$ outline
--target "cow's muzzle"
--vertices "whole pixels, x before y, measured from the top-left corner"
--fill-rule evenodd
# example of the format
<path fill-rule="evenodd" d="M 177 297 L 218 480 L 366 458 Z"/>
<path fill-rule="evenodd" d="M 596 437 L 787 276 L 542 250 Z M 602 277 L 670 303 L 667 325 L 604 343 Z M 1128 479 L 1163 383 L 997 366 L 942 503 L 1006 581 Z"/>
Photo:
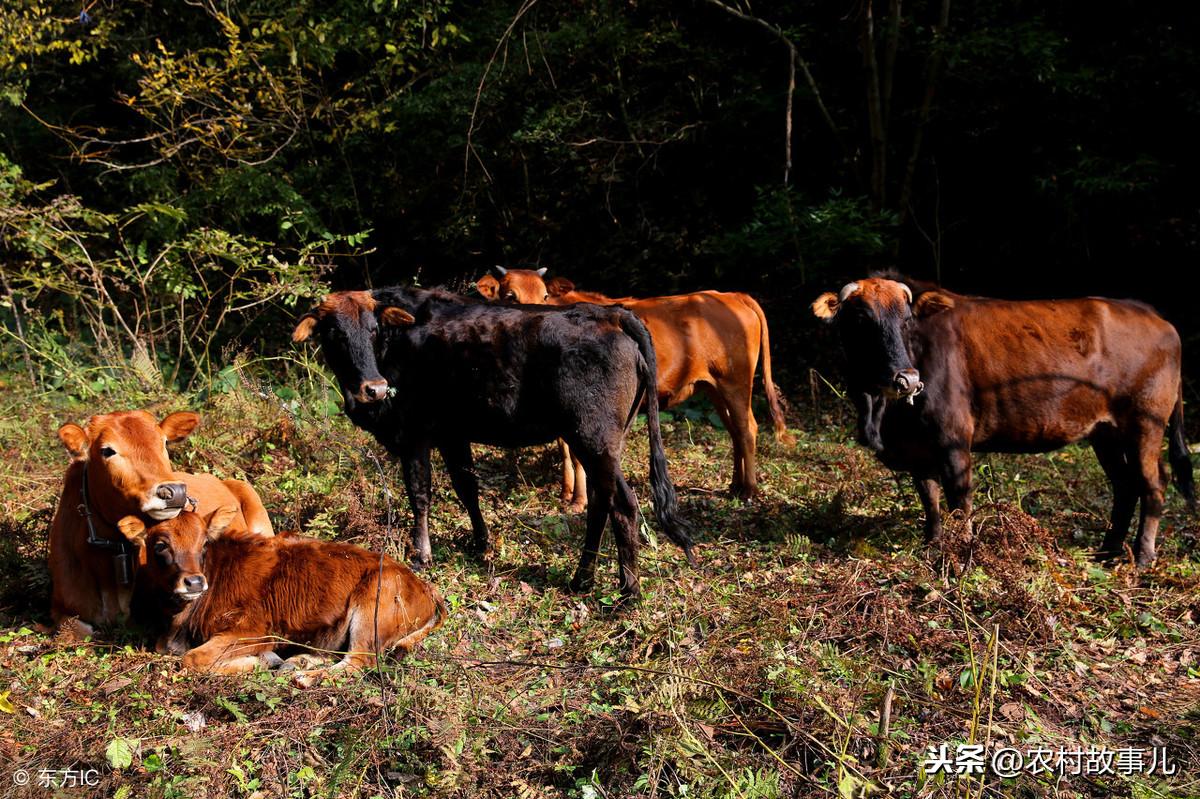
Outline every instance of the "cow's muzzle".
<path fill-rule="evenodd" d="M 143 503 L 142 511 L 155 520 L 163 520 L 175 518 L 186 506 L 188 499 L 186 483 L 180 482 L 163 482 L 154 486 L 149 496 Z"/>
<path fill-rule="evenodd" d="M 175 591 L 178 596 L 186 601 L 190 601 L 194 600 L 200 596 L 209 588 L 206 579 L 203 574 L 186 575 L 180 579 Z"/>
<path fill-rule="evenodd" d="M 912 368 L 899 370 L 892 379 L 891 392 L 896 398 L 906 399 L 911 403 L 913 398 L 923 391 L 924 385 L 917 370 Z"/>
<path fill-rule="evenodd" d="M 386 380 L 382 379 L 377 379 L 373 380 L 366 380 L 361 383 L 360 387 L 355 399 L 362 403 L 371 403 L 380 401 L 388 395 L 388 384 Z"/>

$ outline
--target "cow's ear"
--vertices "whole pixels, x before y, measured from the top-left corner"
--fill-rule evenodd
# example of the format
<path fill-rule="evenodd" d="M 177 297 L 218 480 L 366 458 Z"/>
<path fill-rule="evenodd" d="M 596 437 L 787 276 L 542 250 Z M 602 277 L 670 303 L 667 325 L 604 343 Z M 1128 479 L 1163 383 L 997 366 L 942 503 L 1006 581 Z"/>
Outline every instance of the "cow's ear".
<path fill-rule="evenodd" d="M 811 308 L 815 316 L 820 319 L 827 322 L 832 321 L 836 315 L 841 304 L 837 295 L 831 292 L 826 292 L 818 297 L 812 304 Z"/>
<path fill-rule="evenodd" d="M 123 517 L 117 524 L 118 530 L 132 543 L 139 544 L 144 542 L 146 527 L 143 521 L 136 516 L 132 516 Z"/>
<path fill-rule="evenodd" d="M 394 306 L 386 306 L 381 313 L 380 318 L 383 323 L 394 326 L 409 325 L 415 323 L 415 318 L 408 312 L 401 308 Z"/>
<path fill-rule="evenodd" d="M 495 300 L 499 295 L 499 291 L 500 285 L 498 280 L 493 276 L 489 274 L 482 277 L 476 282 L 476 288 L 483 297 L 489 300 Z"/>
<path fill-rule="evenodd" d="M 207 532 L 207 536 L 210 540 L 218 538 L 228 529 L 239 512 L 239 508 L 235 506 L 222 506 L 213 513 L 208 522 Z"/>
<path fill-rule="evenodd" d="M 319 318 L 314 313 L 307 313 L 301 317 L 292 333 L 292 342 L 299 343 L 306 341 L 310 336 Z"/>
<path fill-rule="evenodd" d="M 955 307 L 955 301 L 951 296 L 937 291 L 928 291 L 919 296 L 913 306 L 914 315 L 920 317 L 927 317 Z"/>
<path fill-rule="evenodd" d="M 86 431 L 77 425 L 69 423 L 60 427 L 57 433 L 60 440 L 67 450 L 73 460 L 80 461 L 86 460 L 90 443 L 90 439 Z"/>
<path fill-rule="evenodd" d="M 181 441 L 193 432 L 200 423 L 200 416 L 193 412 L 176 412 L 168 416 L 160 423 L 160 427 L 166 436 L 168 442 L 175 443 Z"/>
<path fill-rule="evenodd" d="M 547 282 L 547 291 L 550 296 L 559 297 L 575 290 L 575 285 L 568 279 L 560 276 L 556 276 Z"/>

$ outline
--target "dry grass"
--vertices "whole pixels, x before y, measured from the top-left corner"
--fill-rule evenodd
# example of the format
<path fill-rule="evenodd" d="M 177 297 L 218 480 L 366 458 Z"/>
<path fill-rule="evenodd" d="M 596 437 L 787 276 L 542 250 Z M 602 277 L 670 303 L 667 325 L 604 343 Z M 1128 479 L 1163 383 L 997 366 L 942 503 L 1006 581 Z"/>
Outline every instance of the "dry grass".
<path fill-rule="evenodd" d="M 268 672 L 231 680 L 180 674 L 175 659 L 146 653 L 135 632 L 120 630 L 89 646 L 63 647 L 44 634 L 48 588 L 40 560 L 63 458 L 52 437 L 57 423 L 80 414 L 24 403 L 20 417 L 0 423 L 4 504 L 0 528 L 0 688 L 15 712 L 0 714 L 0 795 L 9 795 L 9 771 L 86 764 L 99 768 L 104 796 L 751 797 L 849 795 L 984 796 L 1196 796 L 1200 769 L 1200 572 L 1195 555 L 1196 521 L 1171 499 L 1155 570 L 1139 574 L 1126 564 L 1103 570 L 1088 561 L 1107 517 L 1108 491 L 1090 453 L 1079 448 L 1039 457 L 991 457 L 981 461 L 975 540 L 954 539 L 942 559 L 922 551 L 917 499 L 827 419 L 808 414 L 795 448 L 783 449 L 765 436 L 760 446 L 764 498 L 748 507 L 725 496 L 730 460 L 726 437 L 689 413 L 668 425 L 669 457 L 688 514 L 702 543 L 699 568 L 689 568 L 674 547 L 653 537 L 643 551 L 644 601 L 634 610 L 616 607 L 613 559 L 602 559 L 595 593 L 574 597 L 565 587 L 578 555 L 582 518 L 563 515 L 556 499 L 554 448 L 508 453 L 477 448 L 486 515 L 501 543 L 496 562 L 487 567 L 460 554 L 470 532 L 443 473 L 435 469 L 435 581 L 454 611 L 446 626 L 405 662 L 305 691 Z M 402 554 L 407 503 L 394 496 L 395 525 L 366 439 L 340 418 L 297 417 L 244 388 L 204 403 L 204 429 L 173 458 L 188 468 L 249 477 L 261 491 L 278 524 Z M 928 745 L 970 741 L 1022 747 L 1167 746 L 1180 773 L 1173 777 L 1022 777 L 1006 782 L 924 781 L 919 772 Z M 638 425 L 625 461 L 639 496 L 645 498 L 645 429 Z M 114 770 L 105 757 L 117 739 L 131 748 L 130 764 Z M 892 695 L 886 739 L 877 722 L 888 693 Z M 399 487 L 398 468 L 385 461 L 386 484 Z"/>

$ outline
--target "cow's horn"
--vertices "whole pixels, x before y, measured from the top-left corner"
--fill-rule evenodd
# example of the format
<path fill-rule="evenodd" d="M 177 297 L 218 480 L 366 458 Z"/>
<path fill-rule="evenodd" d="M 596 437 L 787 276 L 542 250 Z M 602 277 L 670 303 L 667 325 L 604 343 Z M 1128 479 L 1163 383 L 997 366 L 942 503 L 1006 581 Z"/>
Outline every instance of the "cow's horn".
<path fill-rule="evenodd" d="M 536 270 L 535 269 L 536 273 L 539 277 L 543 277 L 548 270 L 548 267 L 543 267 Z"/>
<path fill-rule="evenodd" d="M 496 274 L 497 276 L 502 278 L 506 276 L 508 270 L 503 267 L 498 265 L 493 265 L 492 269 Z"/>
<path fill-rule="evenodd" d="M 907 297 L 909 304 L 912 304 L 913 300 L 913 295 L 911 289 L 907 284 L 901 283 L 901 287 Z"/>
<path fill-rule="evenodd" d="M 858 282 L 852 282 L 845 285 L 841 290 L 839 294 L 839 302 L 845 302 L 847 298 L 858 291 L 860 287 Z"/>

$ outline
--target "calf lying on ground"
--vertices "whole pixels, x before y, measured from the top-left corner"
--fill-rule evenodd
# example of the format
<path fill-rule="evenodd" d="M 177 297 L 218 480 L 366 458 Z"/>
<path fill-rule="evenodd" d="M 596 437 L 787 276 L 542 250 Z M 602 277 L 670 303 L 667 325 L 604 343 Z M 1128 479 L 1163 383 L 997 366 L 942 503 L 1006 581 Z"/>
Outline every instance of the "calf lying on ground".
<path fill-rule="evenodd" d="M 576 290 L 574 284 L 561 276 L 544 281 L 545 268 L 536 270 L 494 268 L 497 276 L 485 275 L 475 284 L 482 295 L 490 300 L 528 304 L 569 305 L 582 302 L 604 305 L 620 304 L 638 316 L 648 329 L 656 351 L 658 400 L 662 408 L 684 403 L 698 388 L 711 400 L 731 438 L 734 468 L 729 491 L 736 496 L 749 499 L 757 493 L 756 452 L 758 426 L 751 407 L 755 370 L 761 360 L 764 390 L 776 439 L 787 445 L 795 442 L 787 431 L 781 398 L 773 381 L 767 320 L 762 309 L 752 296 L 738 292 L 704 291 L 664 297 L 613 299 L 602 294 Z M 570 458 L 568 447 L 563 447 L 563 499 L 571 501 L 572 510 L 582 510 L 586 504 L 585 472 L 579 462 Z"/>
<path fill-rule="evenodd" d="M 442 291 L 398 287 L 328 295 L 316 310 L 301 318 L 292 337 L 299 343 L 316 331 L 324 357 L 342 387 L 347 415 L 401 460 L 410 503 L 414 512 L 414 564 L 431 562 L 427 517 L 430 500 L 430 449 L 440 449 L 455 490 L 469 513 L 477 547 L 486 554 L 491 544 L 478 504 L 478 488 L 472 465 L 471 442 L 518 448 L 564 438 L 590 474 L 587 536 L 572 587 L 578 591 L 592 584 L 602 534 L 610 515 L 617 544 L 621 590 L 628 596 L 638 595 L 636 497 L 624 477 L 620 461 L 627 432 L 645 396 L 650 453 L 650 480 L 656 515 L 666 535 L 690 554 L 691 539 L 677 515 L 677 497 L 669 476 L 659 428 L 655 351 L 645 326 L 628 310 L 582 304 L 569 309 L 493 306 Z"/>
<path fill-rule="evenodd" d="M 371 663 L 375 655 L 393 647 L 409 650 L 441 625 L 447 613 L 439 593 L 404 565 L 355 546 L 290 535 L 268 538 L 226 528 L 233 514 L 222 509 L 207 524 L 198 514 L 187 512 L 147 528 L 139 517 L 128 516 L 120 522 L 120 531 L 146 553 L 145 564 L 138 572 L 139 588 L 146 587 L 145 597 L 163 607 L 178 604 L 171 628 L 159 643 L 160 651 L 184 652 L 183 666 L 189 670 L 228 674 L 251 671 L 277 649 L 292 644 L 320 651 L 346 653 L 333 670 L 355 670 Z"/>
<path fill-rule="evenodd" d="M 1099 553 L 1102 558 L 1120 555 L 1137 501 L 1141 500 L 1141 517 L 1134 552 L 1139 567 L 1155 560 L 1155 539 L 1165 499 L 1160 445 L 1165 431 L 1169 434 L 1171 464 L 1179 491 L 1195 507 L 1192 467 L 1184 437 L 1181 386 L 1181 341 L 1174 327 L 1141 302 L 1095 298 L 1037 301 L 1011 301 L 959 295 L 914 282 L 873 277 L 846 284 L 838 294 L 824 293 L 811 305 L 815 316 L 837 325 L 847 360 L 847 382 L 858 411 L 859 439 L 890 468 L 912 472 L 926 515 L 926 536 L 932 542 L 940 537 L 939 483 L 953 509 L 971 517 L 972 452 L 1045 452 L 1085 439 L 1090 442 L 1114 489 L 1112 524 Z"/>
<path fill-rule="evenodd" d="M 160 423 L 146 411 L 131 411 L 92 416 L 85 428 L 65 423 L 57 433 L 71 457 L 50 534 L 49 563 L 53 586 L 52 617 L 60 632 L 80 638 L 93 634 L 93 624 L 111 624 L 129 614 L 133 576 L 139 554 L 119 533 L 115 524 L 128 514 L 158 520 L 174 517 L 187 505 L 206 518 L 223 506 L 236 509 L 229 527 L 270 537 L 273 533 L 269 517 L 254 489 L 245 482 L 172 471 L 165 444 L 184 440 L 201 421 L 196 413 L 182 412 L 169 415 Z"/>

